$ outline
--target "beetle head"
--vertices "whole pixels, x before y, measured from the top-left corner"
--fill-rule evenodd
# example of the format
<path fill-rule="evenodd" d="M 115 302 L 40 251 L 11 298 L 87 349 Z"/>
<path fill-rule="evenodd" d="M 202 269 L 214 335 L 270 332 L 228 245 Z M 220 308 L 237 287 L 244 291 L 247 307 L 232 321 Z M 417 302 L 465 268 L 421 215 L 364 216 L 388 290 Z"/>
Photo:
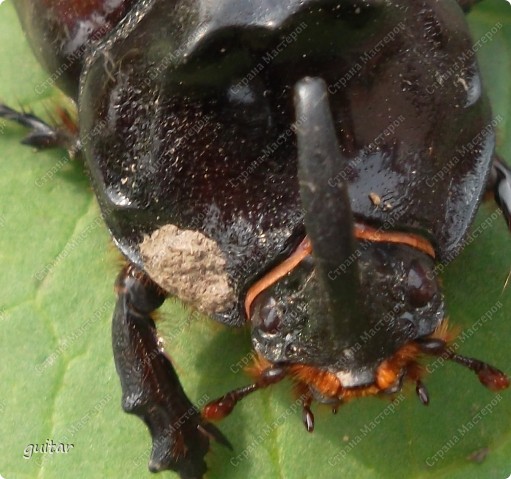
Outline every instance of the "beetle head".
<path fill-rule="evenodd" d="M 434 262 L 428 256 L 407 246 L 360 241 L 354 255 L 360 280 L 355 293 L 343 311 L 342 304 L 336 310 L 335 299 L 330 297 L 323 273 L 318 267 L 314 255 L 307 256 L 291 271 L 257 296 L 251 306 L 252 339 L 256 350 L 272 363 L 292 363 L 305 364 L 334 372 L 345 386 L 351 387 L 371 384 L 374 380 L 375 371 L 382 362 L 390 357 L 402 346 L 414 340 L 431 334 L 444 317 L 443 302 L 438 282 L 433 275 Z M 327 281 L 331 282 L 348 280 L 346 270 L 356 264 L 345 266 L 341 263 L 337 268 L 327 273 Z M 346 285 L 350 291 L 351 285 Z"/>
<path fill-rule="evenodd" d="M 406 233 L 401 240 L 394 235 L 386 236 L 385 231 L 379 230 L 379 241 L 368 241 L 363 227 L 355 225 L 346 183 L 331 186 L 329 180 L 342 170 L 345 162 L 338 144 L 329 107 L 326 86 L 322 80 L 306 78 L 295 87 L 300 187 L 308 239 L 297 250 L 298 259 L 289 261 L 290 267 L 276 278 L 273 271 L 264 279 L 269 285 L 248 306 L 252 327 L 252 336 L 256 350 L 272 363 L 297 363 L 328 370 L 336 375 L 346 388 L 373 384 L 377 368 L 381 363 L 394 355 L 398 349 L 419 338 L 432 334 L 444 317 L 443 300 L 434 270 L 434 260 L 420 246 L 420 241 L 416 240 L 418 248 L 406 243 Z"/>

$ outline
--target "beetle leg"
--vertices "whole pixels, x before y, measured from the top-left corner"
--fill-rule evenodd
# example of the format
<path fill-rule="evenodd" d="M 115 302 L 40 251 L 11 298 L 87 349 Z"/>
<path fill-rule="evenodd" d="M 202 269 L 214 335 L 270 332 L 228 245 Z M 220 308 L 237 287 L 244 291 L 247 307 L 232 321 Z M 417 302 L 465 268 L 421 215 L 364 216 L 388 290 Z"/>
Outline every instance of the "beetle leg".
<path fill-rule="evenodd" d="M 113 349 L 116 368 L 120 378 L 122 389 L 122 407 L 127 412 L 139 416 L 147 425 L 152 435 L 153 445 L 149 468 L 153 472 L 169 469 L 179 472 L 182 478 L 202 478 L 207 469 L 204 458 L 209 449 L 209 440 L 213 438 L 230 447 L 229 442 L 216 427 L 204 420 L 186 395 L 170 360 L 159 343 L 151 313 L 165 302 L 166 294 L 148 276 L 133 265 L 129 265 L 120 272 L 116 282 L 117 301 L 112 324 Z"/>
<path fill-rule="evenodd" d="M 19 124 L 29 129 L 29 133 L 24 137 L 21 143 L 39 149 L 48 149 L 58 147 L 68 150 L 73 157 L 80 148 L 80 143 L 78 137 L 78 128 L 65 109 L 58 109 L 58 114 L 61 121 L 61 126 L 53 126 L 47 123 L 36 116 L 26 112 L 19 112 L 5 105 L 0 103 L 0 117 Z"/>
<path fill-rule="evenodd" d="M 416 341 L 423 353 L 431 355 L 439 356 L 443 358 L 457 363 L 468 368 L 478 375 L 480 382 L 486 387 L 494 391 L 505 389 L 509 386 L 509 380 L 503 372 L 496 368 L 482 361 L 457 354 L 449 348 L 446 342 L 440 339 L 434 338 L 426 338 L 421 340 Z"/>
<path fill-rule="evenodd" d="M 490 179 L 487 186 L 487 191 L 492 192 L 496 202 L 502 211 L 508 225 L 509 229 L 511 229 L 511 169 L 505 164 L 503 160 L 498 157 L 494 157 Z"/>
<path fill-rule="evenodd" d="M 203 415 L 206 419 L 217 420 L 222 419 L 231 413 L 234 408 L 239 401 L 250 394 L 256 391 L 277 383 L 286 377 L 287 372 L 284 368 L 277 366 L 272 366 L 262 371 L 258 377 L 256 382 L 250 385 L 239 388 L 229 392 L 223 396 L 207 404 L 203 410 Z"/>

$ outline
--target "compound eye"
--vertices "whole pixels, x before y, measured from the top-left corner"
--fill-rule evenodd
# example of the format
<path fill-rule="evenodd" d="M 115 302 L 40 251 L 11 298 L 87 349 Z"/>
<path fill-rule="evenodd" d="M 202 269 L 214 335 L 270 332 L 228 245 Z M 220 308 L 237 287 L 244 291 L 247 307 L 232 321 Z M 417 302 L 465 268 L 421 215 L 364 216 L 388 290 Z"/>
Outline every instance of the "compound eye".
<path fill-rule="evenodd" d="M 438 292 L 438 287 L 433 270 L 420 262 L 416 260 L 412 262 L 408 275 L 407 282 L 407 291 L 410 304 L 415 307 L 422 307 L 427 305 L 434 297 Z"/>
<path fill-rule="evenodd" d="M 262 293 L 254 302 L 254 313 L 251 319 L 254 326 L 258 327 L 262 332 L 270 334 L 275 334 L 279 331 L 282 321 L 283 313 L 280 306 L 275 298 L 266 293 Z"/>

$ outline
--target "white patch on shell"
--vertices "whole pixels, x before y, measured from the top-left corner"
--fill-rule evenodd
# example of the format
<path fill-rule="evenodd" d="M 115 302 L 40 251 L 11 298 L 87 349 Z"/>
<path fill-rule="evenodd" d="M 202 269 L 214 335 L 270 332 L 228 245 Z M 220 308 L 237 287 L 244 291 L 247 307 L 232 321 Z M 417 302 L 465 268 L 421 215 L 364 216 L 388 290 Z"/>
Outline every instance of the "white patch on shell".
<path fill-rule="evenodd" d="M 184 230 L 169 224 L 155 231 L 149 236 L 145 236 L 143 241 L 140 245 L 140 251 L 144 264 L 144 268 L 147 273 L 160 287 L 201 311 L 210 314 L 222 312 L 231 308 L 235 302 L 235 293 L 229 282 L 224 255 L 215 241 L 210 239 L 200 232 L 189 230 Z"/>

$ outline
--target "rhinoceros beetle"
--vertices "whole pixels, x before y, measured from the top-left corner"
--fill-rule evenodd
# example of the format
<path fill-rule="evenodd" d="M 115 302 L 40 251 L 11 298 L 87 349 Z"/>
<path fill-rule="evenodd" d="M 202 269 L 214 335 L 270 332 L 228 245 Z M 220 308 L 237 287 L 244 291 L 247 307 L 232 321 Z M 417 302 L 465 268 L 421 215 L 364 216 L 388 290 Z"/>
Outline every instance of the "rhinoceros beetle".
<path fill-rule="evenodd" d="M 445 307 L 436 267 L 457 255 L 485 192 L 492 192 L 506 219 L 511 224 L 511 171 L 495 154 L 495 129 L 463 12 L 476 1 L 338 0 L 261 0 L 253 3 L 230 0 L 59 1 L 17 0 L 14 5 L 35 55 L 78 106 L 79 135 L 69 126 L 51 126 L 34 116 L 0 105 L 0 116 L 30 128 L 24 143 L 40 148 L 63 146 L 84 158 L 105 221 L 115 243 L 127 260 L 115 283 L 117 298 L 112 327 L 114 357 L 123 390 L 122 407 L 146 422 L 153 439 L 150 471 L 173 470 L 187 478 L 201 478 L 206 470 L 205 458 L 212 439 L 229 446 L 228 440 L 211 421 L 225 417 L 246 395 L 290 377 L 303 406 L 303 420 L 308 431 L 314 430 L 313 401 L 336 408 L 351 398 L 398 393 L 406 380 L 414 383 L 421 402 L 430 402 L 419 361 L 425 356 L 441 356 L 473 370 L 486 387 L 496 391 L 509 386 L 507 375 L 486 363 L 460 355 L 450 348 Z M 172 295 L 227 326 L 249 326 L 256 357 L 252 370 L 253 384 L 231 391 L 198 411 L 187 397 L 169 357 L 161 348 L 152 314 Z"/>

